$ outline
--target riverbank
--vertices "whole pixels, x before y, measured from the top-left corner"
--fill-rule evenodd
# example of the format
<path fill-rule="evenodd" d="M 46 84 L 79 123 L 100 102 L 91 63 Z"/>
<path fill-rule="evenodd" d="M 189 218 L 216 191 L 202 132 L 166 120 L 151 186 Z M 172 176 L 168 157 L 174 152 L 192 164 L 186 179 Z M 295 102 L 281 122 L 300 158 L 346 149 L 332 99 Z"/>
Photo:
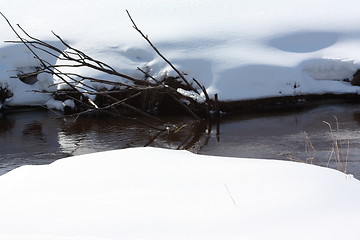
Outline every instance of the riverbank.
<path fill-rule="evenodd" d="M 304 95 L 288 96 L 276 97 L 257 99 L 238 101 L 223 101 L 219 102 L 219 108 L 222 112 L 227 113 L 233 114 L 248 113 L 253 113 L 266 111 L 270 112 L 299 110 L 313 106 L 318 104 L 322 102 L 341 101 L 349 103 L 360 103 L 360 96 L 356 93 L 352 94 L 314 94 Z"/>
<path fill-rule="evenodd" d="M 335 103 L 337 98 L 357 102 L 360 87 L 351 85 L 351 79 L 360 69 L 359 27 L 358 0 L 269 1 L 201 0 L 164 1 L 160 0 L 103 1 L 67 0 L 52 2 L 41 0 L 0 0 L 1 12 L 6 17 L 0 23 L 0 104 L 3 109 L 0 119 L 0 229 L 0 238 L 10 240 L 38 240 L 187 239 L 191 240 L 210 239 L 285 239 L 353 239 L 357 237 L 360 218 L 360 172 L 359 103 Z M 63 116 L 65 110 L 74 106 L 76 101 L 83 101 L 93 109 L 98 109 L 93 92 L 100 90 L 110 92 L 138 82 L 166 89 L 169 85 L 160 81 L 171 78 L 178 78 L 181 73 L 189 80 L 188 88 L 174 88 L 171 93 L 194 97 L 193 101 L 215 99 L 210 112 L 223 116 L 209 120 L 197 120 L 182 113 L 175 116 L 165 115 L 150 125 L 100 114 Z M 10 113 L 18 106 L 46 106 L 50 110 Z M 70 89 L 78 95 L 57 99 L 53 93 Z M 173 68 L 145 41 L 148 37 L 178 71 Z M 143 39 L 126 14 L 126 8 L 145 35 Z M 67 62 L 69 56 L 75 56 L 80 65 Z M 189 103 L 181 98 L 177 105 Z M 333 104 L 322 105 L 325 99 Z M 51 45 L 50 52 L 42 47 Z M 176 149 L 188 149 L 196 154 Z"/>
<path fill-rule="evenodd" d="M 336 11 L 321 0 L 316 0 L 310 4 L 302 1 L 285 4 L 282 0 L 273 1 L 266 6 L 253 3 L 244 4 L 233 0 L 227 0 L 223 2 L 212 1 L 206 3 L 189 1 L 169 4 L 156 0 L 146 3 L 139 1 L 128 1 L 124 3 L 94 1 L 90 4 L 82 0 L 77 2 L 76 6 L 70 1 L 63 1 L 57 8 L 69 13 L 67 19 L 56 18 L 51 14 L 54 6 L 39 1 L 32 4 L 42 7 L 35 12 L 28 11 L 30 6 L 23 0 L 8 1 L 2 0 L 3 4 L 2 12 L 22 35 L 23 31 L 15 26 L 17 22 L 30 35 L 65 52 L 70 51 L 69 46 L 74 47 L 94 59 L 99 60 L 118 72 L 123 73 L 133 78 L 144 78 L 143 73 L 139 69 L 145 72 L 147 77 L 160 81 L 167 77 L 178 77 L 177 73 L 164 61 L 132 27 L 132 23 L 124 10 L 128 9 L 137 25 L 168 60 L 197 88 L 192 79 L 197 79 L 212 99 L 217 93 L 220 101 L 247 101 L 251 99 L 267 99 L 283 97 L 330 94 L 357 94 L 360 87 L 352 86 L 349 81 L 360 68 L 359 59 L 360 53 L 357 44 L 359 40 L 358 27 L 352 22 L 359 22 L 360 18 L 354 9 L 347 7 L 358 4 L 353 0 L 336 5 Z M 46 71 L 26 80 L 22 76 L 42 68 L 41 62 L 22 44 L 0 42 L 0 86 L 11 93 L 11 97 L 0 98 L 2 105 L 12 106 L 29 105 L 45 105 L 55 109 L 73 105 L 72 99 L 56 102 L 51 92 L 62 89 L 66 85 L 61 76 Z M 69 68 L 69 63 L 59 56 L 59 52 L 53 55 L 35 48 L 34 52 L 51 66 L 58 66 L 57 71 L 70 74 L 77 90 L 83 91 L 85 96 L 94 89 L 112 89 L 106 81 L 122 84 L 128 84 L 126 79 L 82 67 Z M 19 40 L 4 19 L 0 25 L 3 40 Z M 79 11 L 73 10 L 86 4 L 89 13 L 82 17 L 87 24 L 78 20 Z M 103 84 L 91 81 L 94 79 L 104 80 Z M 305 18 L 300 9 L 307 9 Z M 65 46 L 57 36 L 64 38 Z M 316 9 L 324 9 L 321 15 Z M 198 88 L 200 95 L 205 92 Z M 161 11 L 155 6 L 163 6 Z M 50 30 L 59 35 L 54 36 Z M 89 77 L 84 80 L 81 76 Z"/>
<path fill-rule="evenodd" d="M 345 94 L 314 94 L 304 95 L 288 96 L 265 98 L 247 100 L 229 101 L 218 101 L 218 110 L 223 114 L 229 114 L 254 113 L 268 111 L 271 115 L 271 112 L 284 111 L 293 111 L 302 110 L 303 108 L 307 108 L 318 105 L 324 102 L 328 102 L 331 103 L 331 101 L 349 103 L 360 103 L 360 96 L 356 93 L 347 93 Z M 167 98 L 166 100 L 162 102 L 157 112 L 153 112 L 154 116 L 158 114 L 163 115 L 174 115 L 185 116 L 189 115 L 188 111 L 180 106 L 172 99 Z M 3 106 L 0 110 L 0 112 L 4 114 L 26 109 L 47 109 L 46 106 L 25 106 Z M 66 116 L 66 112 L 59 111 L 58 114 Z"/>

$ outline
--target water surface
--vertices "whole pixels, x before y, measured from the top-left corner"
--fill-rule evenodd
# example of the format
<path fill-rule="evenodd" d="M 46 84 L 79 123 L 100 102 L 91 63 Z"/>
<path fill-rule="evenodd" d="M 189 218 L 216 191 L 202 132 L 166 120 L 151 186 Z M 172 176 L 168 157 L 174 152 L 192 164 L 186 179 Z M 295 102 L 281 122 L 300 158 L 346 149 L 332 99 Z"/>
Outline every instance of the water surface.
<path fill-rule="evenodd" d="M 301 110 L 271 113 L 246 114 L 223 117 L 219 122 L 195 121 L 187 117 L 170 117 L 166 119 L 170 126 L 182 126 L 176 133 L 161 132 L 140 124 L 107 116 L 82 116 L 77 119 L 69 119 L 65 120 L 52 112 L 44 110 L 21 110 L 0 115 L 0 175 L 17 167 L 28 164 L 47 164 L 64 157 L 94 152 L 140 146 L 148 146 L 177 149 L 186 149 L 201 154 L 224 156 L 290 160 L 326 166 L 348 172 L 360 179 L 360 139 L 359 135 L 360 119 L 360 105 L 356 104 L 336 102 L 326 102 Z M 334 147 L 335 142 L 338 148 Z"/>

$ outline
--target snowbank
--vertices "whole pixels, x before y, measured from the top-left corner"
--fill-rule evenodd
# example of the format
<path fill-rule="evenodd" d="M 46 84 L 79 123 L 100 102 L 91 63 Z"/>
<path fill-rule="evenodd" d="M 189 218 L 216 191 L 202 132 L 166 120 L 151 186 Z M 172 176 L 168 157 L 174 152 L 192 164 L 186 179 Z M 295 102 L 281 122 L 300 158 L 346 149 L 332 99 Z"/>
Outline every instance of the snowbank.
<path fill-rule="evenodd" d="M 133 148 L 66 158 L 45 166 L 23 166 L 0 177 L 0 237 L 7 240 L 100 239 L 265 239 L 354 239 L 358 236 L 358 225 L 360 221 L 360 182 L 351 176 L 333 170 L 310 165 L 282 161 L 202 156 L 183 151 L 148 148 Z"/>
<path fill-rule="evenodd" d="M 34 36 L 43 40 L 57 42 L 49 30 L 53 30 L 74 46 L 94 57 L 106 62 L 127 74 L 138 76 L 137 67 L 146 67 L 154 77 L 160 78 L 166 74 L 173 75 L 173 71 L 158 57 L 133 28 L 124 10 L 129 10 L 139 27 L 146 33 L 163 54 L 181 70 L 188 74 L 189 79 L 196 78 L 205 85 L 210 94 L 218 93 L 221 100 L 236 100 L 304 94 L 339 93 L 357 93 L 359 89 L 341 80 L 350 78 L 360 67 L 359 28 L 360 17 L 357 7 L 360 3 L 355 0 L 346 0 L 329 2 L 324 0 L 305 1 L 299 0 L 290 1 L 280 0 L 269 1 L 201 0 L 164 1 L 160 0 L 142 1 L 138 0 L 124 1 L 110 0 L 106 1 L 64 0 L 60 2 L 12 0 L 0 0 L 1 10 L 13 23 L 18 23 Z M 50 76 L 43 76 L 32 86 L 10 77 L 21 71 L 26 72 L 39 65 L 23 46 L 0 42 L 0 83 L 15 93 L 13 97 L 6 100 L 5 104 L 12 105 L 26 104 L 30 105 L 43 104 L 52 96 L 30 92 L 49 88 L 54 79 Z M 1 40 L 14 40 L 15 36 L 4 21 L 0 21 Z M 48 105 L 59 108 L 56 103 Z"/>

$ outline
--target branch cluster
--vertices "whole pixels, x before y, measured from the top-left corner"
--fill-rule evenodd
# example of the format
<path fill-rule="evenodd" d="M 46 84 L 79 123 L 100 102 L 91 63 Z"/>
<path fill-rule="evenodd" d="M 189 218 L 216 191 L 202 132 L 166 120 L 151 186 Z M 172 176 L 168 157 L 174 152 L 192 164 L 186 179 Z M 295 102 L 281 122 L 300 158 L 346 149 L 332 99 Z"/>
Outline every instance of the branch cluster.
<path fill-rule="evenodd" d="M 177 108 L 184 110 L 196 119 L 200 119 L 210 114 L 213 105 L 204 87 L 195 79 L 192 80 L 207 98 L 204 102 L 197 101 L 190 95 L 182 94 L 178 90 L 179 88 L 197 95 L 200 93 L 171 62 L 165 58 L 149 39 L 137 26 L 134 21 L 129 12 L 127 12 L 135 30 L 147 41 L 152 48 L 179 76 L 175 78 L 167 78 L 161 81 L 154 78 L 146 71 L 140 68 L 136 69 L 144 75 L 143 79 L 139 79 L 120 72 L 106 63 L 93 58 L 80 50 L 71 46 L 58 35 L 52 32 L 55 37 L 60 41 L 65 50 L 50 44 L 34 37 L 29 34 L 18 24 L 18 31 L 0 11 L 0 13 L 6 21 L 19 40 L 15 41 L 7 41 L 13 43 L 23 43 L 39 62 L 40 66 L 35 72 L 17 75 L 18 78 L 25 78 L 31 76 L 36 76 L 40 73 L 47 73 L 55 76 L 68 86 L 68 90 L 57 90 L 53 91 L 47 90 L 42 92 L 52 93 L 54 97 L 60 100 L 71 99 L 76 103 L 76 112 L 71 114 L 78 115 L 89 112 L 101 112 L 125 118 L 129 116 L 125 114 L 123 110 L 140 115 L 155 121 L 162 121 L 148 112 L 153 112 L 162 101 L 167 101 L 171 100 Z M 85 76 L 72 72 L 71 69 L 85 67 L 119 78 L 119 81 L 112 81 Z M 63 60 L 64 64 L 52 64 L 37 54 L 38 50 L 58 60 Z M 112 91 L 95 89 L 90 83 L 95 83 L 106 84 L 112 86 Z M 66 66 L 67 72 L 61 71 Z M 96 98 L 88 97 L 95 94 Z M 142 101 L 142 105 L 138 104 Z M 150 125 L 147 121 L 146 125 Z"/>

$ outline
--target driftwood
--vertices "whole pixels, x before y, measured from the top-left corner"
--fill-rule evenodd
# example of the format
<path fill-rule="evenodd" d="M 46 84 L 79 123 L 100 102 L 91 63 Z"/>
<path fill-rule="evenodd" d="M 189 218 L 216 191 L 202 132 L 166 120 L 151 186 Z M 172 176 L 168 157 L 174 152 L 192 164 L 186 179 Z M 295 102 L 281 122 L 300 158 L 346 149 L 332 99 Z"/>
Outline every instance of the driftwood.
<path fill-rule="evenodd" d="M 15 78 L 23 79 L 36 77 L 39 73 L 47 73 L 55 76 L 68 86 L 68 90 L 42 91 L 53 94 L 54 98 L 58 100 L 72 99 L 75 103 L 76 108 L 71 112 L 69 116 L 78 116 L 85 113 L 98 112 L 109 114 L 119 117 L 136 120 L 131 115 L 140 115 L 150 120 L 143 123 L 159 130 L 168 130 L 149 123 L 154 122 L 158 124 L 163 124 L 163 121 L 154 115 L 155 113 L 154 109 L 165 102 L 172 101 L 172 106 L 187 113 L 197 120 L 209 117 L 214 110 L 214 103 L 209 97 L 204 86 L 203 86 L 195 79 L 192 81 L 197 85 L 198 89 L 193 86 L 185 77 L 155 46 L 150 40 L 138 27 L 128 11 L 126 11 L 134 29 L 143 37 L 152 48 L 178 75 L 178 77 L 168 78 L 161 80 L 155 79 L 144 70 L 140 68 L 137 69 L 143 74 L 143 78 L 139 79 L 117 71 L 116 69 L 102 61 L 95 59 L 78 49 L 70 45 L 58 35 L 52 32 L 66 50 L 62 50 L 59 48 L 32 36 L 28 33 L 18 24 L 18 31 L 0 11 L 0 13 L 6 21 L 19 40 L 6 42 L 24 44 L 33 55 L 39 61 L 40 65 L 35 72 L 24 74 L 18 74 Z M 120 81 L 109 81 L 105 79 L 97 79 L 90 76 L 83 76 L 70 71 L 72 68 L 86 67 L 112 76 L 118 77 Z M 206 100 L 201 104 L 192 98 L 179 93 L 179 88 L 199 94 L 199 88 L 204 95 Z M 36 51 L 40 51 L 56 59 L 64 60 L 67 64 L 51 64 L 37 54 Z M 112 86 L 112 90 L 102 90 L 96 89 L 86 82 L 105 84 Z M 67 67 L 69 72 L 62 72 L 61 67 Z M 90 99 L 90 95 L 96 96 L 95 100 Z"/>

